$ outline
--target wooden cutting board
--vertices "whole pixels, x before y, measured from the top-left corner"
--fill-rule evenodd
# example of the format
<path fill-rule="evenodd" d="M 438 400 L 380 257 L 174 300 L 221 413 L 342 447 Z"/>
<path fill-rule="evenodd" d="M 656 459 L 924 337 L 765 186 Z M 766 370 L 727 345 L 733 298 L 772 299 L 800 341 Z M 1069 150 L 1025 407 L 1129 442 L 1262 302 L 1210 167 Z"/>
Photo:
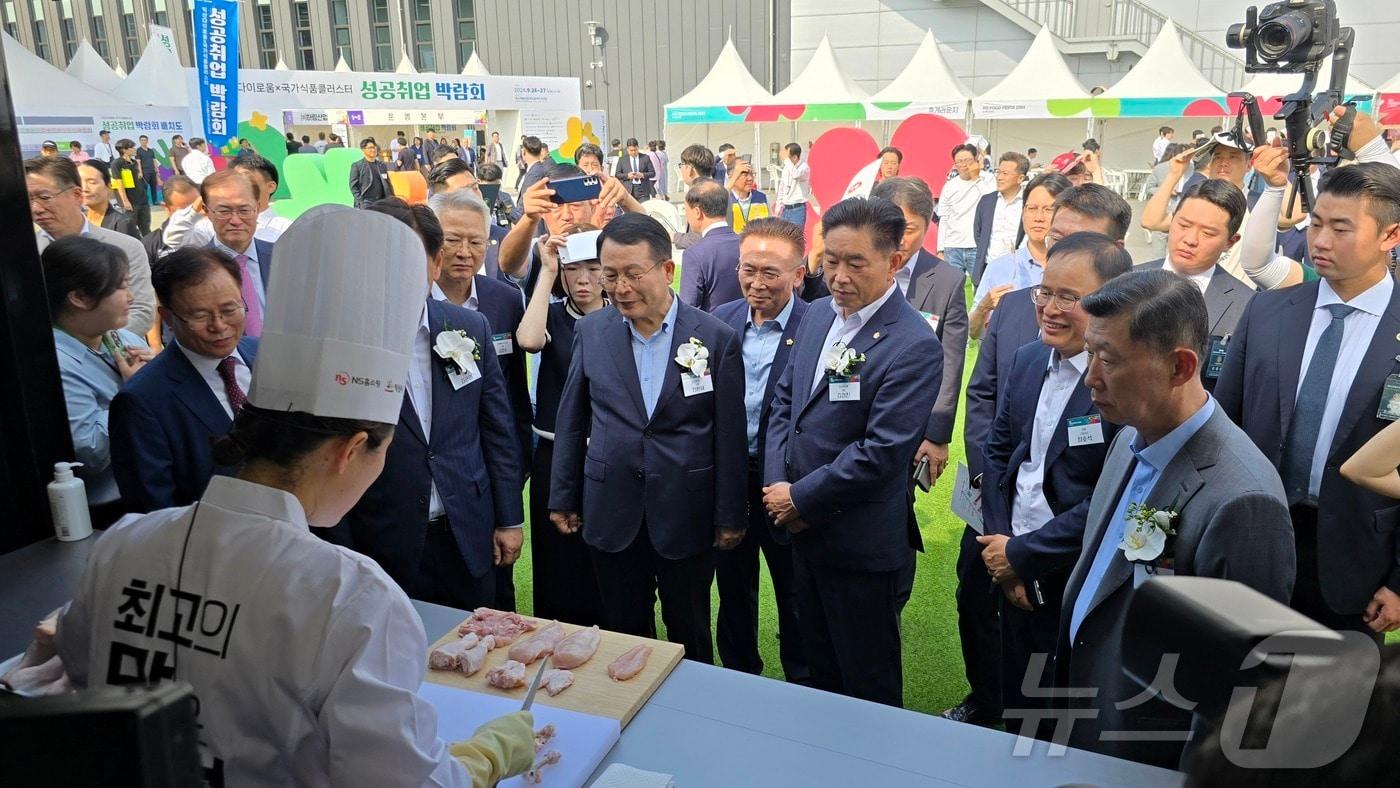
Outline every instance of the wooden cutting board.
<path fill-rule="evenodd" d="M 624 729 L 682 658 L 684 651 L 682 645 L 604 630 L 597 651 L 589 661 L 573 670 L 576 682 L 557 696 L 550 697 L 542 685 L 536 695 L 535 703 L 618 719 L 620 728 Z M 539 660 L 527 666 L 527 685 L 509 692 L 488 685 L 486 678 L 488 671 L 509 659 L 509 646 L 490 651 L 481 670 L 469 677 L 457 671 L 426 670 L 426 680 L 502 697 L 514 697 L 523 703 L 528 686 L 539 666 Z M 648 644 L 653 650 L 643 671 L 628 681 L 618 682 L 607 675 L 607 667 L 614 659 L 634 646 Z M 430 649 L 459 638 L 456 626 L 432 644 Z M 565 622 L 562 627 L 569 634 L 582 628 Z M 551 622 L 525 616 L 540 628 Z M 521 636 L 521 640 L 531 637 L 538 629 Z"/>

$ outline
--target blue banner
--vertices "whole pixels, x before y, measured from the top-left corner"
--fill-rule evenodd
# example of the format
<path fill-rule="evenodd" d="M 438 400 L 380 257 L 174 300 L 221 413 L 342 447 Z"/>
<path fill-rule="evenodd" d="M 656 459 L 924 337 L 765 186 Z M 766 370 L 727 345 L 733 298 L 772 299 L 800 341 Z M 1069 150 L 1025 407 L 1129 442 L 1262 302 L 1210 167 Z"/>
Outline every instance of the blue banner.
<path fill-rule="evenodd" d="M 237 136 L 238 72 L 238 0 L 195 0 L 193 9 L 195 51 L 198 58 L 198 70 L 203 122 L 211 153 L 221 149 Z"/>

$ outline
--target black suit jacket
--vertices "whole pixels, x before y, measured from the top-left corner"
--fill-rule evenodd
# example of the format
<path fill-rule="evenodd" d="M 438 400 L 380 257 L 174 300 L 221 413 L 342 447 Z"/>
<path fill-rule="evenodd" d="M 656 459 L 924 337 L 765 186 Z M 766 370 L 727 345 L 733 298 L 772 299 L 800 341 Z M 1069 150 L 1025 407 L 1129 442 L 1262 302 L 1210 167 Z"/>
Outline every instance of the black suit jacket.
<path fill-rule="evenodd" d="M 757 458 L 761 469 L 765 460 L 766 436 L 773 403 L 773 392 L 779 379 L 789 363 L 791 351 L 799 325 L 808 309 L 808 304 L 793 295 L 793 308 L 776 348 L 765 386 L 757 433 Z M 749 304 L 744 298 L 720 305 L 713 313 L 715 317 L 723 321 L 736 331 L 742 347 L 750 312 Z"/>
<path fill-rule="evenodd" d="M 978 257 L 971 276 L 975 285 L 980 283 L 981 277 L 989 262 L 987 257 L 994 221 L 996 203 L 1001 197 L 999 192 L 993 192 L 981 197 L 975 209 L 974 216 L 974 239 Z"/>
<path fill-rule="evenodd" d="M 1387 376 L 1400 373 L 1400 285 L 1395 287 L 1349 390 L 1332 394 L 1346 399 L 1323 469 L 1317 517 L 1317 561 L 1323 599 L 1336 614 L 1360 614 L 1378 588 L 1385 586 L 1400 594 L 1400 554 L 1395 532 L 1398 501 L 1366 490 L 1341 478 L 1338 468 L 1389 422 L 1377 417 Z M 1225 412 L 1242 428 L 1277 469 L 1294 410 L 1304 350 L 1320 286 L 1318 281 L 1257 294 L 1245 309 L 1229 345 L 1224 368 L 1214 394 Z"/>
<path fill-rule="evenodd" d="M 497 352 L 497 358 L 505 375 L 508 395 L 522 458 L 532 456 L 533 438 L 531 427 L 533 414 L 529 393 L 529 377 L 526 368 L 526 353 L 516 345 L 515 335 L 524 313 L 519 288 L 482 274 L 477 274 L 473 279 L 473 291 L 478 300 L 478 311 L 487 318 L 493 339 L 501 339 L 501 347 Z M 521 470 L 529 469 L 526 463 Z M 508 342 L 509 352 L 505 351 Z"/>
<path fill-rule="evenodd" d="M 212 457 L 211 441 L 228 433 L 233 423 L 212 390 L 181 349 L 172 345 L 158 355 L 123 386 L 110 405 L 109 426 L 113 470 L 125 504 L 134 512 L 150 512 L 169 507 L 189 505 L 199 498 L 214 473 L 229 473 L 236 469 L 215 467 Z M 255 362 L 258 340 L 246 337 L 238 344 L 238 354 L 250 368 Z"/>
<path fill-rule="evenodd" d="M 387 166 L 377 159 L 373 162 L 362 158 L 351 165 L 349 177 L 349 186 L 355 207 L 359 208 L 378 200 L 393 196 L 387 177 Z"/>
<path fill-rule="evenodd" d="M 615 170 L 615 176 L 622 180 L 625 186 L 635 199 L 642 201 L 649 199 L 655 195 L 655 185 L 653 181 L 655 170 L 646 152 L 639 151 L 637 156 L 638 165 L 634 171 L 632 165 L 631 156 L 624 151 L 618 160 Z M 642 173 L 642 178 L 635 183 L 626 176 L 633 171 Z"/>
<path fill-rule="evenodd" d="M 1089 501 L 1117 426 L 1101 420 L 1103 442 L 1070 447 L 1067 419 L 1101 414 L 1080 374 L 1077 387 L 1059 414 L 1036 413 L 1052 350 L 1038 340 L 1021 347 L 1015 354 L 986 446 L 983 482 L 983 516 L 987 532 L 1012 536 L 1006 547 L 1007 557 L 1020 579 L 1053 584 L 1056 598 L 1080 554 Z M 1045 455 L 1042 492 L 1055 517 L 1035 531 L 1013 537 L 1012 515 L 1020 467 L 1030 456 L 1033 429 L 1037 420 L 1054 419 L 1055 427 Z"/>
<path fill-rule="evenodd" d="M 521 486 L 523 460 L 519 452 L 504 379 L 492 343 L 486 318 L 482 314 L 431 298 L 427 302 L 431 346 L 443 330 L 463 330 L 478 344 L 480 378 L 455 391 L 448 379 L 446 361 L 431 352 L 432 436 L 425 436 L 410 396 L 405 392 L 400 418 L 386 455 L 383 471 L 345 518 L 353 548 L 375 559 L 409 594 L 422 593 L 421 561 L 432 486 L 435 482 L 451 530 L 470 574 L 479 578 L 492 567 L 494 528 L 520 525 L 524 520 Z"/>
<path fill-rule="evenodd" d="M 1008 378 L 1015 353 L 1020 347 L 1037 339 L 1039 331 L 1029 287 L 1005 294 L 990 319 L 980 342 L 978 357 L 967 388 L 964 437 L 966 455 L 970 476 L 974 479 L 984 472 L 983 451 L 996 412 L 1001 383 Z"/>
<path fill-rule="evenodd" d="M 139 240 L 142 238 L 132 215 L 114 206 L 109 206 L 102 219 L 100 227 L 125 234 Z"/>
<path fill-rule="evenodd" d="M 1211 279 L 1204 294 L 1208 312 L 1211 339 L 1223 338 L 1227 344 L 1248 303 L 1257 291 L 1254 287 L 1241 281 L 1221 267 L 1216 265 Z M 1207 390 L 1213 392 L 1219 377 L 1208 377 L 1208 359 L 1202 359 L 1200 377 Z M 1155 270 L 1165 268 L 1165 257 L 1134 266 L 1134 270 Z"/>
<path fill-rule="evenodd" d="M 961 392 L 968 336 L 968 317 L 964 287 L 966 276 L 962 271 L 925 250 L 919 250 L 906 299 L 915 309 L 926 315 L 940 341 L 943 352 L 943 374 L 938 396 L 930 415 L 924 438 L 932 443 L 949 444 L 952 439 Z"/>
<path fill-rule="evenodd" d="M 683 302 L 710 313 L 720 305 L 742 298 L 738 275 L 740 237 L 726 224 L 720 223 L 684 252 L 682 259 L 681 281 L 679 293 Z"/>

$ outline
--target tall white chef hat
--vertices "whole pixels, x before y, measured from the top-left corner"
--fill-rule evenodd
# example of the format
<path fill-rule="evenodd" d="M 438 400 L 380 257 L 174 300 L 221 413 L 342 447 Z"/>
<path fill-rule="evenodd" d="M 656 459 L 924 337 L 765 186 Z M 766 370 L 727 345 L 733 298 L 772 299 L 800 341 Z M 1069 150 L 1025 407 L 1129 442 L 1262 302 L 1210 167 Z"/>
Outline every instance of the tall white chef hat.
<path fill-rule="evenodd" d="M 256 407 L 276 411 L 299 411 L 319 416 L 396 423 L 401 410 L 414 338 L 420 323 L 428 287 L 422 240 L 410 227 L 384 214 L 348 209 L 311 212 L 297 219 L 278 241 L 267 290 L 267 303 L 249 400 Z"/>

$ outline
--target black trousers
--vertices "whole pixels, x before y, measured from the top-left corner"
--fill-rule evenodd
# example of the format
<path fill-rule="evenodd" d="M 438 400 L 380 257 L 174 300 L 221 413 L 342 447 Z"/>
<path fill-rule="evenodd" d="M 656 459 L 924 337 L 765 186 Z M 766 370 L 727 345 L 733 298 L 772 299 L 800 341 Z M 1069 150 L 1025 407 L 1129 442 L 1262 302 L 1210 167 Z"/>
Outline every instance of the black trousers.
<path fill-rule="evenodd" d="M 813 564 L 804 557 L 800 549 L 794 548 L 794 575 L 798 597 L 798 622 L 814 688 L 902 708 L 902 664 L 898 604 L 899 570 L 880 572 L 851 571 Z"/>
<path fill-rule="evenodd" d="M 143 180 L 143 186 L 146 191 L 148 198 L 148 204 L 152 205 L 161 202 L 157 176 L 153 173 L 148 173 Z"/>
<path fill-rule="evenodd" d="M 1062 580 L 1042 584 L 1043 606 L 1031 611 L 1026 611 L 1013 605 L 999 589 L 1001 648 L 1000 653 L 1002 701 L 1010 732 L 1017 733 L 1021 731 L 1019 720 L 1031 715 L 1016 715 L 1017 710 L 1039 710 L 1052 708 L 1052 698 L 1046 696 L 1054 681 L 1053 659 L 1057 646 L 1063 584 Z M 1054 727 L 1042 725 L 1036 736 L 1048 739 Z M 1027 582 L 1028 596 L 1034 594 Z"/>
<path fill-rule="evenodd" d="M 1379 644 L 1384 641 L 1384 635 L 1371 630 L 1359 613 L 1344 614 L 1333 611 L 1323 598 L 1319 574 L 1317 543 L 1317 508 L 1304 504 L 1299 504 L 1289 508 L 1295 535 L 1296 559 L 1296 578 L 1290 607 L 1334 630 L 1360 632 L 1369 636 Z"/>
<path fill-rule="evenodd" d="M 659 555 L 651 543 L 645 521 L 634 541 L 620 552 L 612 553 L 590 548 L 608 629 L 655 639 L 655 603 L 659 593 L 662 617 L 668 641 L 684 645 L 686 658 L 713 665 L 713 645 L 710 627 L 710 589 L 714 574 L 712 550 L 705 550 L 695 556 L 677 560 L 667 559 Z"/>
<path fill-rule="evenodd" d="M 542 438 L 535 449 L 530 494 L 531 541 L 534 616 L 546 619 L 556 619 L 583 626 L 600 625 L 605 623 L 596 575 L 588 548 L 579 534 L 562 535 L 550 521 L 548 508 L 553 442 Z"/>
<path fill-rule="evenodd" d="M 498 603 L 496 597 L 496 569 L 492 567 L 480 577 L 471 577 L 445 516 L 426 523 L 425 541 L 418 576 L 407 583 L 400 583 L 411 598 L 462 609 L 469 611 L 481 606 L 495 607 Z"/>
<path fill-rule="evenodd" d="M 133 208 L 132 213 L 140 233 L 143 237 L 151 232 L 151 212 L 150 203 L 144 204 L 133 204 Z"/>
<path fill-rule="evenodd" d="M 976 541 L 977 533 L 970 527 L 965 527 L 956 567 L 958 586 L 956 594 L 959 633 L 966 677 L 970 688 L 968 699 L 982 708 L 994 712 L 1001 708 L 1000 630 L 998 620 L 999 599 L 1003 594 L 991 581 L 981 557 L 982 546 Z"/>
<path fill-rule="evenodd" d="M 719 597 L 716 638 L 720 659 L 724 667 L 756 675 L 762 672 L 763 664 L 758 647 L 758 620 L 760 575 L 759 556 L 760 550 L 769 569 L 778 611 L 778 636 L 781 661 L 787 681 L 808 682 L 810 675 L 802 649 L 797 613 L 796 591 L 793 582 L 792 545 L 778 543 L 770 527 L 762 501 L 762 474 L 751 459 L 749 473 L 748 531 L 738 546 L 731 550 L 715 550 L 715 571 Z"/>

